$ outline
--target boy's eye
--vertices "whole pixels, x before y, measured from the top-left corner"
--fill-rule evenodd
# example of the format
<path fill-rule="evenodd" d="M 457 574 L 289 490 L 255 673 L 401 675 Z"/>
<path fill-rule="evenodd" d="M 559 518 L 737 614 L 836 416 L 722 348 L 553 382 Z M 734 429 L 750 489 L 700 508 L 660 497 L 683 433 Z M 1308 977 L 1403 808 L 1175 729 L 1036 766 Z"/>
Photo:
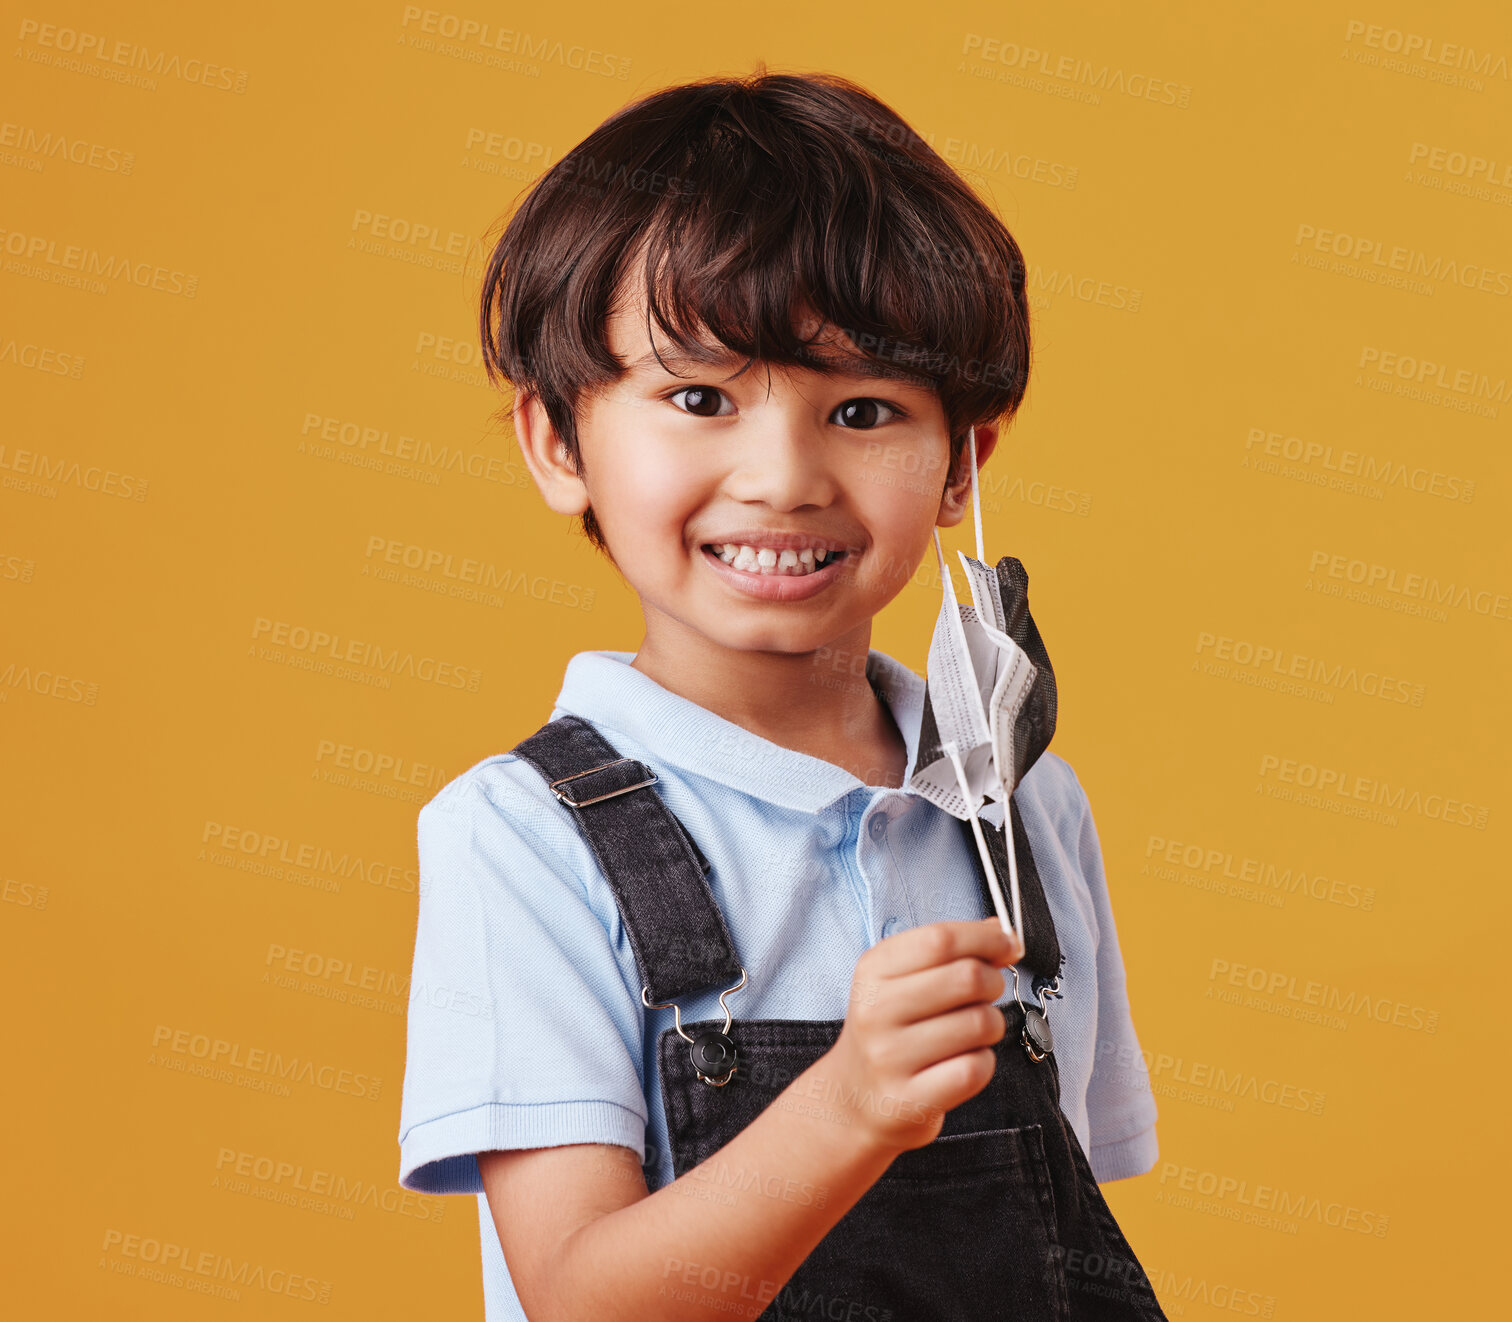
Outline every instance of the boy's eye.
<path fill-rule="evenodd" d="M 860 397 L 840 404 L 832 415 L 832 421 L 844 427 L 858 429 L 871 429 L 902 415 L 902 410 L 882 400 L 869 397 Z M 668 397 L 678 408 L 695 416 L 706 417 L 725 416 L 734 412 L 733 404 L 723 391 L 713 387 L 698 386 L 681 389 Z"/>
<path fill-rule="evenodd" d="M 690 387 L 679 391 L 669 397 L 677 407 L 696 416 L 707 417 L 719 416 L 723 413 L 733 412 L 733 408 L 722 410 L 720 404 L 729 402 L 722 392 L 712 387 Z M 680 398 L 683 402 L 677 403 Z"/>
<path fill-rule="evenodd" d="M 833 419 L 844 427 L 862 429 L 871 428 L 902 414 L 901 410 L 881 400 L 867 397 L 849 400 L 837 407 Z"/>

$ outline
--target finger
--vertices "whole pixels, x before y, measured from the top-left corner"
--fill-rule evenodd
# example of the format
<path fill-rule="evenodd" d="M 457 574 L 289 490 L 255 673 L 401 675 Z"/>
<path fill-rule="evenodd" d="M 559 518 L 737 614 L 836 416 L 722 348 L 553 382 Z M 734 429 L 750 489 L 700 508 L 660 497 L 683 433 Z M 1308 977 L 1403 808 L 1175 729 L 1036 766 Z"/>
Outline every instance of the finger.
<path fill-rule="evenodd" d="M 910 1094 L 923 1106 L 941 1106 L 948 1110 L 959 1104 L 963 1091 L 968 1098 L 977 1094 L 991 1079 L 996 1067 L 996 1054 L 991 1047 L 952 1056 L 917 1073 L 910 1082 Z M 984 1080 L 974 1086 L 969 1086 L 977 1079 Z"/>
<path fill-rule="evenodd" d="M 1006 979 L 999 969 L 978 958 L 968 956 L 946 964 L 887 979 L 877 998 L 874 1020 L 899 1026 L 934 1017 L 971 1004 L 996 1001 L 1006 990 Z"/>
<path fill-rule="evenodd" d="M 889 1067 L 904 1075 L 912 1076 L 940 1062 L 961 1054 L 990 1047 L 1006 1035 L 1007 1021 L 1003 1011 L 995 1005 L 978 1003 L 895 1029 L 889 1051 Z"/>
<path fill-rule="evenodd" d="M 995 965 L 1013 963 L 1023 956 L 1022 945 L 1018 938 L 1004 933 L 996 917 L 973 921 L 941 921 L 906 930 L 879 942 L 866 955 L 874 977 L 897 977 L 950 962 L 965 956 L 973 956 Z"/>

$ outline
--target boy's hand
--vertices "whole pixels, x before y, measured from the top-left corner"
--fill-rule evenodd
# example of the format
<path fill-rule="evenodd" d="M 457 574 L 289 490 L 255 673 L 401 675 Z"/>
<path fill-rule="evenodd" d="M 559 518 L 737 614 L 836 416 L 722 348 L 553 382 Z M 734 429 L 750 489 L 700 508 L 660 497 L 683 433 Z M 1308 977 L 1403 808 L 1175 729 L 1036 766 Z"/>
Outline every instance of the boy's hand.
<path fill-rule="evenodd" d="M 850 1009 L 837 1042 L 825 1055 L 822 1068 L 835 1073 L 833 1096 L 853 1099 L 854 1123 L 865 1128 L 879 1146 L 901 1151 L 925 1146 L 939 1135 L 946 1112 L 984 1089 L 996 1069 L 993 1045 L 1006 1034 L 1006 1019 L 994 1002 L 1007 985 L 1001 970 L 1023 957 L 1022 942 L 1004 933 L 996 916 L 978 921 L 943 921 L 916 927 L 879 941 L 859 958 L 853 978 Z"/>

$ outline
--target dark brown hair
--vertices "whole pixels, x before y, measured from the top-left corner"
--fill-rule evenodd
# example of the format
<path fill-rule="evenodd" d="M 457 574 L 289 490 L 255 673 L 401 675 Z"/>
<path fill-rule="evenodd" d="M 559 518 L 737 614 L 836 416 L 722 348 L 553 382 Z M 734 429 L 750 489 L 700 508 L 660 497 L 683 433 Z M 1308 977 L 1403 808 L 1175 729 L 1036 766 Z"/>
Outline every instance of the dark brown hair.
<path fill-rule="evenodd" d="M 704 329 L 734 353 L 769 363 L 823 368 L 836 365 L 833 349 L 821 356 L 794 330 L 799 314 L 809 309 L 845 333 L 848 359 L 862 370 L 905 371 L 937 389 L 949 427 L 953 472 L 970 425 L 1012 417 L 1027 390 L 1030 340 L 1022 254 L 1004 224 L 896 113 L 858 85 L 831 74 L 767 74 L 763 68 L 746 78 L 707 78 L 652 93 L 616 112 L 534 183 L 492 250 L 481 292 L 480 333 L 488 377 L 537 395 L 577 471 L 582 468 L 574 412 L 583 394 L 612 384 L 627 370 L 608 348 L 605 325 L 633 262 L 641 256 L 649 316 L 678 348 L 693 356 Z M 603 550 L 603 539 L 591 509 L 583 515 L 584 532 Z"/>

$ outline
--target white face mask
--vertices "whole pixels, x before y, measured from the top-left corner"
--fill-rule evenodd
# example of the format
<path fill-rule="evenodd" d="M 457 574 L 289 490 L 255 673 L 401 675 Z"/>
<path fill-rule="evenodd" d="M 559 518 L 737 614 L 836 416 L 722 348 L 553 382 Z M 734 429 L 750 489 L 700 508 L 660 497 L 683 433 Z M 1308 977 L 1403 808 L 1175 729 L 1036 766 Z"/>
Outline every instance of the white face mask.
<path fill-rule="evenodd" d="M 1001 925 L 1023 935 L 1013 830 L 1004 830 L 1009 868 L 1009 896 L 1006 903 L 977 816 L 984 801 L 1001 802 L 1007 826 L 1008 800 L 1025 773 L 1049 743 L 1055 725 L 1056 695 L 1053 672 L 1027 604 L 1027 576 L 1019 560 L 1005 556 L 991 569 L 984 561 L 974 429 L 969 434 L 972 500 L 978 558 L 959 554 L 973 596 L 970 606 L 958 603 L 936 528 L 934 538 L 942 581 L 942 602 L 928 657 L 925 699 L 915 769 L 909 787 L 955 817 L 971 823 Z"/>

